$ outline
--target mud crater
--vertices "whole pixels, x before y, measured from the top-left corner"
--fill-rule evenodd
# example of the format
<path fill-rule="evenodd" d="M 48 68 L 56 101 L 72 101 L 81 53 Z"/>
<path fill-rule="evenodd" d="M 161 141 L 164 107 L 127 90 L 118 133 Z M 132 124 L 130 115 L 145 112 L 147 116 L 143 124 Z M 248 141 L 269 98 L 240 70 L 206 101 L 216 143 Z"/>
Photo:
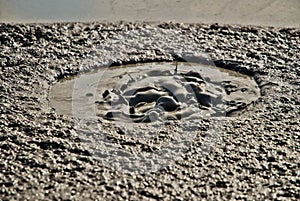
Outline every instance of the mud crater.
<path fill-rule="evenodd" d="M 166 62 L 164 63 L 149 63 L 108 67 L 99 69 L 100 70 L 61 80 L 53 85 L 50 92 L 50 104 L 58 113 L 72 115 L 81 118 L 101 118 L 102 120 L 117 121 L 137 123 L 149 123 L 157 121 L 191 119 L 202 118 L 212 116 L 238 116 L 250 104 L 258 98 L 260 93 L 259 88 L 252 77 L 229 70 L 215 67 L 214 66 L 183 62 Z"/>

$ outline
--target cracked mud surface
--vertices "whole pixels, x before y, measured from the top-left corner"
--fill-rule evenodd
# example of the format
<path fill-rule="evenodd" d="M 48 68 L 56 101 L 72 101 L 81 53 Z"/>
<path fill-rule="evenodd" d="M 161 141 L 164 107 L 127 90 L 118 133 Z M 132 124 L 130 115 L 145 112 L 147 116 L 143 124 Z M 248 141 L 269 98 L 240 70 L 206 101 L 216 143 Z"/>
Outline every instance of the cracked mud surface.
<path fill-rule="evenodd" d="M 142 24 L 120 23 L 112 24 L 90 23 L 61 24 L 0 24 L 0 31 L 0 79 L 0 193 L 0 200 L 56 200 L 104 200 L 143 200 L 147 199 L 210 200 L 224 199 L 241 200 L 296 200 L 300 190 L 299 183 L 299 146 L 300 76 L 299 49 L 300 29 L 208 25 L 166 24 Z M 56 80 L 89 70 L 101 65 L 109 63 L 110 52 L 116 52 L 120 59 L 114 63 L 128 63 L 152 61 L 173 61 L 172 51 L 195 53 L 199 48 L 211 57 L 216 66 L 242 72 L 253 76 L 261 89 L 261 97 L 248 107 L 246 112 L 242 116 L 223 118 L 216 135 L 208 136 L 207 130 L 215 119 L 211 119 L 194 122 L 197 127 L 197 132 L 189 148 L 175 161 L 154 172 L 145 174 L 128 174 L 105 165 L 89 149 L 89 139 L 84 140 L 78 133 L 78 122 L 76 118 L 57 114 L 48 104 L 48 89 Z M 124 149 L 139 148 L 139 152 L 154 152 L 156 147 L 141 138 L 138 142 L 123 136 L 118 125 L 102 122 L 101 126 L 111 129 L 106 133 L 112 143 L 122 145 Z M 148 47 L 146 41 L 140 46 L 133 46 L 135 40 L 149 36 L 161 39 L 156 47 Z M 164 143 L 171 139 L 176 126 L 172 124 L 163 128 L 159 136 Z M 209 152 L 203 152 L 202 147 L 210 143 Z M 124 44 L 124 50 L 118 44 L 105 42 L 110 40 Z M 131 38 L 126 34 L 130 29 L 134 34 Z M 98 49 L 104 47 L 107 52 Z M 95 61 L 92 57 L 100 58 Z"/>

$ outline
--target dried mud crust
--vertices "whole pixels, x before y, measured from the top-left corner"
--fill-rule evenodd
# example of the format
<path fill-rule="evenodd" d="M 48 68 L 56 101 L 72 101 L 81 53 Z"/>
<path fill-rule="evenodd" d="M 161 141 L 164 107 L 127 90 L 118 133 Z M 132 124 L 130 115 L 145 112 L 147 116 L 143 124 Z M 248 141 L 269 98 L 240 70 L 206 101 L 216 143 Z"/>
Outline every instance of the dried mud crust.
<path fill-rule="evenodd" d="M 300 74 L 299 51 L 300 29 L 211 25 L 161 24 L 144 24 L 122 23 L 112 24 L 90 23 L 70 23 L 66 24 L 0 24 L 0 134 L 0 200 L 43 200 L 47 199 L 78 200 L 90 199 L 99 200 L 123 200 L 165 199 L 214 200 L 218 199 L 245 200 L 296 200 L 300 190 L 299 183 L 300 159 L 299 148 Z M 195 45 L 211 56 L 217 66 L 232 69 L 254 75 L 257 82 L 261 86 L 262 96 L 248 110 L 246 116 L 225 119 L 210 153 L 204 156 L 199 148 L 205 143 L 206 131 L 209 121 L 198 122 L 200 129 L 189 150 L 184 154 L 183 158 L 156 172 L 144 175 L 125 174 L 106 167 L 89 152 L 84 141 L 75 133 L 76 120 L 66 116 L 58 115 L 47 106 L 48 88 L 55 80 L 93 68 L 102 63 L 92 63 L 87 66 L 81 66 L 82 62 L 92 55 L 98 56 L 95 48 L 110 38 L 121 35 L 127 30 L 134 30 L 137 35 L 148 30 L 160 34 L 162 29 L 188 36 Z M 120 62 L 153 61 L 170 61 L 174 59 L 170 53 L 150 49 L 132 54 L 124 54 Z M 118 143 L 119 130 L 115 125 L 109 134 Z M 164 133 L 171 133 L 173 129 L 167 129 Z M 120 51 L 112 45 L 112 51 Z"/>

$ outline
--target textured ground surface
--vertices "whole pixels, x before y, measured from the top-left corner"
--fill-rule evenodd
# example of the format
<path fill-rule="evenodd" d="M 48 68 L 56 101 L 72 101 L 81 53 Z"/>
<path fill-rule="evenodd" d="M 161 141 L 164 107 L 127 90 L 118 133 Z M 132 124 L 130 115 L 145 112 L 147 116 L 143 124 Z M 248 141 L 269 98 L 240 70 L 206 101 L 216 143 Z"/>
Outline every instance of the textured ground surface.
<path fill-rule="evenodd" d="M 0 24 L 0 98 L 0 200 L 18 200 L 119 200 L 123 199 L 136 200 L 156 199 L 175 200 L 216 200 L 220 199 L 243 200 L 298 200 L 300 189 L 299 117 L 300 105 L 300 72 L 299 53 L 300 29 L 290 29 L 209 25 L 152 24 L 86 24 L 71 23 L 67 24 L 46 24 L 20 25 Z M 114 58 L 116 52 L 120 59 L 116 62 L 163 60 L 172 60 L 171 52 L 184 50 L 194 52 L 200 48 L 212 58 L 218 66 L 242 71 L 254 75 L 261 88 L 262 97 L 249 108 L 247 113 L 240 117 L 225 118 L 210 152 L 205 156 L 200 149 L 206 142 L 205 121 L 198 126 L 203 128 L 194 139 L 189 150 L 183 154 L 182 158 L 156 172 L 145 174 L 127 174 L 105 166 L 93 156 L 87 147 L 87 142 L 80 139 L 76 131 L 76 120 L 70 117 L 58 115 L 48 107 L 47 100 L 49 86 L 57 79 L 110 62 L 109 57 Z M 145 48 L 148 42 L 143 39 L 150 33 L 149 38 L 154 36 L 160 39 L 156 44 L 160 50 L 153 46 Z M 117 138 L 118 130 L 113 125 L 110 135 Z M 98 57 L 97 63 L 85 62 L 94 56 Z M 123 33 L 131 29 L 136 34 L 131 37 Z M 112 38 L 117 44 L 101 45 Z M 177 35 L 182 35 L 185 39 L 174 42 Z M 143 38 L 138 45 L 130 45 L 139 38 Z M 167 136 L 172 133 L 171 129 L 166 132 Z M 99 46 L 108 51 L 104 53 Z M 120 49 L 122 43 L 127 45 Z"/>

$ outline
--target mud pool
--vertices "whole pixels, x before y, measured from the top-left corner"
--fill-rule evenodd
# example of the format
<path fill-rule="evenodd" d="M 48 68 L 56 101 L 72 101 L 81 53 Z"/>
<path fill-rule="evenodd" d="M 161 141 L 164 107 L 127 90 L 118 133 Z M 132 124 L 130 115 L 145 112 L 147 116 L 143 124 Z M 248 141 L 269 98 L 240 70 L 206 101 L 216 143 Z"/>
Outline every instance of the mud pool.
<path fill-rule="evenodd" d="M 187 119 L 194 119 L 212 116 L 235 116 L 240 114 L 240 112 L 259 97 L 260 93 L 258 86 L 252 77 L 229 70 L 206 65 L 185 62 L 183 63 L 149 63 L 114 67 L 100 68 L 99 70 L 61 80 L 56 83 L 51 87 L 49 99 L 50 107 L 54 108 L 58 114 L 71 115 L 80 119 L 94 119 L 100 118 L 103 120 L 139 123 L 148 123 L 158 121 Z"/>

